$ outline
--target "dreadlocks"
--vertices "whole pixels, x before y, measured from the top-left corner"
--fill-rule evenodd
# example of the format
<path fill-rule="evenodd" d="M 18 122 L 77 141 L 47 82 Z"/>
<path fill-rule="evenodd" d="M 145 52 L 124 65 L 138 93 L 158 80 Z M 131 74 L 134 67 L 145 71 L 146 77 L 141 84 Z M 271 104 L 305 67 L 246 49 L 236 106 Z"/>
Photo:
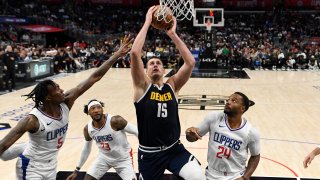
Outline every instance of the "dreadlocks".
<path fill-rule="evenodd" d="M 53 86 L 57 86 L 56 85 L 52 80 L 45 80 L 40 82 L 39 82 L 36 86 L 29 94 L 23 95 L 21 96 L 26 96 L 27 98 L 26 100 L 31 98 L 35 103 L 35 106 L 33 106 L 37 108 L 43 105 L 45 98 L 48 94 L 48 87 L 49 85 Z"/>

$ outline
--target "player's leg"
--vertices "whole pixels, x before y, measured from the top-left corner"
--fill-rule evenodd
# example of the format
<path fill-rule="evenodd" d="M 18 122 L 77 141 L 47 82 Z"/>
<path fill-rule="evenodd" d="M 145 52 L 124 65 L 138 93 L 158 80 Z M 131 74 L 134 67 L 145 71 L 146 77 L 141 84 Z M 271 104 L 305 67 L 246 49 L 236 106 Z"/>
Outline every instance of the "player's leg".
<path fill-rule="evenodd" d="M 17 180 L 26 179 L 30 179 L 41 180 L 41 175 L 35 173 L 36 171 L 36 170 L 33 165 L 33 162 L 30 161 L 30 159 L 25 157 L 26 156 L 20 155 L 20 157 L 18 157 L 18 159 L 16 163 L 16 178 Z"/>
<path fill-rule="evenodd" d="M 186 180 L 204 180 L 206 179 L 202 171 L 200 164 L 196 158 L 188 151 L 187 151 L 181 143 L 178 143 L 178 144 L 171 148 L 174 148 L 169 150 L 172 155 L 168 170 L 172 172 L 172 173 L 181 177 L 185 179 Z"/>
<path fill-rule="evenodd" d="M 132 158 L 130 157 L 128 157 L 128 158 L 122 161 L 117 162 L 113 168 L 115 169 L 117 173 L 121 178 L 121 179 L 126 180 L 135 180 L 137 179 L 136 174 L 134 170 Z"/>
<path fill-rule="evenodd" d="M 139 172 L 138 179 L 141 180 L 158 180 L 162 177 L 167 165 L 168 161 L 169 158 L 167 157 L 165 152 L 160 152 L 150 153 L 144 152 L 139 149 L 138 152 L 138 164 Z"/>
<path fill-rule="evenodd" d="M 96 159 L 87 171 L 87 172 L 85 176 L 85 180 L 99 179 L 103 177 L 103 176 L 111 167 L 108 163 L 107 165 L 107 160 L 105 159 L 103 155 L 98 155 L 98 157 Z"/>

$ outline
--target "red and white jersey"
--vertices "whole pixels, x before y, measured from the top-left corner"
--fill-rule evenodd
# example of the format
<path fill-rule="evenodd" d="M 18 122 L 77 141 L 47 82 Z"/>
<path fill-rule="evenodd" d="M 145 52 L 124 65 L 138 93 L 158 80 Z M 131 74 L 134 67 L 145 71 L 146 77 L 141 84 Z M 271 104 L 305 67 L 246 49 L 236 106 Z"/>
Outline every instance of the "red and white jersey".
<path fill-rule="evenodd" d="M 202 136 L 209 132 L 208 152 L 207 159 L 209 172 L 211 168 L 214 171 L 229 173 L 239 172 L 244 170 L 246 166 L 246 162 L 248 158 L 249 152 L 253 156 L 260 154 L 260 136 L 258 132 L 246 119 L 242 119 L 242 122 L 240 127 L 236 129 L 232 129 L 230 128 L 226 118 L 227 118 L 226 114 L 222 112 L 212 112 L 199 124 L 198 128 L 200 129 L 199 134 Z"/>
<path fill-rule="evenodd" d="M 33 108 L 29 114 L 34 115 L 38 120 L 40 125 L 38 130 L 34 133 L 28 133 L 30 139 L 26 148 L 23 153 L 23 155 L 33 160 L 49 161 L 57 159 L 58 150 L 61 148 L 65 140 L 66 134 L 68 129 L 69 115 L 69 109 L 65 103 L 61 103 L 60 105 L 61 117 L 57 118 L 52 117 L 46 114 L 37 108 Z"/>
<path fill-rule="evenodd" d="M 91 138 L 95 141 L 99 149 L 99 153 L 103 154 L 109 162 L 112 162 L 128 158 L 129 155 L 130 157 L 131 148 L 124 130 L 114 131 L 111 126 L 111 121 L 112 115 L 106 113 L 105 118 L 106 116 L 106 121 L 105 125 L 101 128 L 97 130 L 92 124 L 92 120 L 88 125 L 88 133 Z"/>

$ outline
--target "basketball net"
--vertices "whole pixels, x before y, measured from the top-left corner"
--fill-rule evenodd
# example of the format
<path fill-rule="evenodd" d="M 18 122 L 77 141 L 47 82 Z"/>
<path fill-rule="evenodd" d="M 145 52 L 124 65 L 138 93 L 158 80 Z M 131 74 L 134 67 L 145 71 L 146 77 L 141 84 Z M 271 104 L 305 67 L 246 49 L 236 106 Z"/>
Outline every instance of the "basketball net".
<path fill-rule="evenodd" d="M 193 0 L 160 0 L 160 11 L 157 13 L 156 14 L 158 20 L 162 20 L 163 18 L 166 22 L 168 21 L 166 17 L 168 10 L 169 7 L 170 9 L 177 20 L 181 20 L 179 21 L 186 19 L 191 20 L 194 15 L 194 4 Z"/>
<path fill-rule="evenodd" d="M 207 19 L 206 24 L 206 28 L 209 33 L 211 32 L 212 23 L 210 19 Z"/>

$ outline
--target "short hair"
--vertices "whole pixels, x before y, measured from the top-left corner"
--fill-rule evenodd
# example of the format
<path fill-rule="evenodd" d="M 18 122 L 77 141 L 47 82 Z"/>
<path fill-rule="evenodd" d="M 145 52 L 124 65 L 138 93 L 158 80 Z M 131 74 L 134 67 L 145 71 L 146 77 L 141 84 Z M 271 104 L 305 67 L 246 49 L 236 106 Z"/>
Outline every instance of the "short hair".
<path fill-rule="evenodd" d="M 255 103 L 255 102 L 251 100 L 244 94 L 240 92 L 236 92 L 233 94 L 237 94 L 241 96 L 243 100 L 243 103 L 245 107 L 245 111 L 243 112 L 246 112 L 249 108 L 250 107 L 254 105 Z"/>
<path fill-rule="evenodd" d="M 163 62 L 161 58 L 157 56 L 151 56 L 151 57 L 147 59 L 146 66 L 147 68 L 149 60 L 155 58 L 155 59 L 159 59 L 163 65 Z"/>
<path fill-rule="evenodd" d="M 56 86 L 55 82 L 51 80 L 42 80 L 44 81 L 40 81 L 29 94 L 23 95 L 21 96 L 26 96 L 27 98 L 26 100 L 31 98 L 35 103 L 35 106 L 33 106 L 37 108 L 41 106 L 42 106 L 44 102 L 46 97 L 48 94 L 48 86 L 50 85 L 54 87 Z"/>
<path fill-rule="evenodd" d="M 85 105 L 84 106 L 83 112 L 88 115 L 89 111 L 88 106 L 92 101 L 96 101 L 100 103 L 102 107 L 104 107 L 104 103 L 98 100 L 94 99 L 91 100 Z"/>

